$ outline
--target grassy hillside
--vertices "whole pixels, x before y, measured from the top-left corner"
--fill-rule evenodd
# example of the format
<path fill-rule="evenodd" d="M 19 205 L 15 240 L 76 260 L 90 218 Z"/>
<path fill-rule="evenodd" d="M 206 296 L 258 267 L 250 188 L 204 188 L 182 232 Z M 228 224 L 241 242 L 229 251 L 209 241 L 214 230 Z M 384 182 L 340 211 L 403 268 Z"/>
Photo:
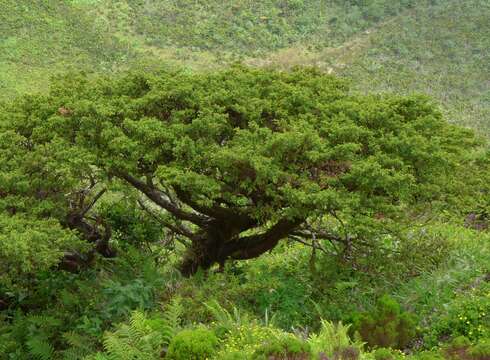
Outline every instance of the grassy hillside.
<path fill-rule="evenodd" d="M 238 60 L 257 65 L 273 64 L 283 66 L 314 64 L 352 79 L 354 88 L 361 91 L 387 91 L 401 93 L 420 92 L 429 94 L 440 102 L 451 121 L 473 127 L 486 134 L 490 133 L 490 51 L 490 21 L 490 3 L 486 0 L 412 0 L 396 1 L 352 0 L 348 1 L 330 0 L 270 0 L 258 2 L 242 0 L 223 2 L 211 0 L 200 1 L 84 0 L 61 1 L 47 0 L 24 1 L 0 0 L 0 99 L 10 98 L 16 93 L 42 89 L 51 75 L 72 67 L 101 72 L 116 71 L 137 63 L 156 65 L 182 65 L 196 69 L 217 67 Z"/>
<path fill-rule="evenodd" d="M 306 2 L 302 0 L 274 0 L 262 1 L 236 0 L 224 2 L 213 0 L 188 1 L 94 0 L 40 0 L 28 1 L 0 0 L 0 97 L 9 98 L 16 92 L 41 88 L 51 73 L 65 70 L 70 66 L 104 72 L 122 68 L 135 62 L 165 62 L 182 64 L 194 67 L 210 67 L 248 57 L 263 56 L 269 52 L 301 43 L 316 49 L 343 43 L 347 38 L 404 9 L 412 6 L 415 0 L 396 2 L 386 0 L 372 1 L 360 1 L 318 0 Z"/>
<path fill-rule="evenodd" d="M 415 92 L 427 94 L 440 103 L 450 121 L 472 127 L 487 136 L 490 132 L 490 50 L 490 3 L 486 0 L 471 0 L 463 1 L 448 0 L 423 2 L 352 37 L 341 45 L 318 51 L 313 51 L 300 47 L 284 50 L 274 53 L 265 59 L 251 60 L 251 64 L 264 65 L 274 65 L 286 67 L 304 64 L 316 65 L 329 72 L 340 74 L 349 78 L 354 88 L 363 92 L 392 92 L 404 94 Z"/>
<path fill-rule="evenodd" d="M 79 5 L 65 1 L 45 1 L 41 0 L 27 1 L 0 0 L 0 97 L 9 98 L 16 93 L 28 90 L 41 89 L 54 72 L 65 70 L 70 67 L 103 71 L 109 69 L 114 65 L 124 61 L 128 56 L 128 49 L 112 34 L 105 31 L 102 25 L 85 11 L 85 6 Z"/>
<path fill-rule="evenodd" d="M 443 106 L 450 120 L 460 124 L 473 127 L 487 134 L 490 132 L 490 2 L 486 0 L 471 0 L 467 1 L 446 1 L 429 8 L 422 7 L 413 9 L 391 21 L 365 39 L 365 43 L 350 54 L 343 55 L 337 62 L 341 73 L 350 77 L 357 88 L 363 91 L 385 91 L 401 93 L 419 92 L 428 94 L 438 100 Z"/>

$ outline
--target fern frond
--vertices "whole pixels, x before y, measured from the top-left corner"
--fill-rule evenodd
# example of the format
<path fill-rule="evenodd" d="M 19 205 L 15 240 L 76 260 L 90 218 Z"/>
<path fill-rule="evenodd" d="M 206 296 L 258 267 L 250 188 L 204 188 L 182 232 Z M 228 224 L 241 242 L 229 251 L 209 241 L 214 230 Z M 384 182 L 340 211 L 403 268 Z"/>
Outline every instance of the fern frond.
<path fill-rule="evenodd" d="M 70 347 L 70 348 L 62 352 L 63 358 L 65 360 L 78 360 L 82 359 L 89 354 L 94 351 L 92 341 L 89 337 L 80 334 L 73 331 L 63 333 L 63 337 L 66 342 Z"/>
<path fill-rule="evenodd" d="M 108 357 L 102 353 L 98 352 L 98 353 L 91 355 L 87 356 L 82 360 L 110 360 L 109 357 Z"/>
<path fill-rule="evenodd" d="M 212 300 L 204 304 L 218 323 L 221 326 L 230 331 L 239 327 L 245 324 L 249 324 L 251 321 L 249 317 L 245 314 L 240 313 L 239 309 L 233 306 L 233 313 L 231 313 L 226 309 L 222 306 L 216 300 Z"/>
<path fill-rule="evenodd" d="M 79 349 L 74 348 L 70 348 L 70 349 L 65 350 L 62 352 L 63 358 L 63 360 L 79 360 L 83 359 L 86 355 L 89 355 L 86 352 L 82 351 Z"/>
<path fill-rule="evenodd" d="M 163 326 L 161 326 L 161 329 L 164 342 L 164 345 L 168 345 L 171 340 L 180 329 L 181 321 L 181 317 L 183 312 L 183 308 L 180 297 L 175 297 L 168 306 L 163 315 Z"/>
<path fill-rule="evenodd" d="M 101 354 L 101 356 L 105 356 L 110 360 L 144 360 L 159 359 L 161 350 L 164 346 L 169 344 L 171 340 L 180 329 L 180 320 L 183 309 L 179 298 L 175 298 L 168 306 L 168 307 L 161 317 L 150 318 L 144 313 L 140 311 L 136 311 L 132 313 L 128 324 L 122 324 L 113 332 L 108 332 L 104 335 L 103 344 L 106 354 Z"/>
<path fill-rule="evenodd" d="M 30 354 L 33 358 L 43 360 L 52 360 L 54 353 L 54 349 L 52 345 L 45 339 L 40 337 L 36 337 L 27 341 L 26 344 Z"/>

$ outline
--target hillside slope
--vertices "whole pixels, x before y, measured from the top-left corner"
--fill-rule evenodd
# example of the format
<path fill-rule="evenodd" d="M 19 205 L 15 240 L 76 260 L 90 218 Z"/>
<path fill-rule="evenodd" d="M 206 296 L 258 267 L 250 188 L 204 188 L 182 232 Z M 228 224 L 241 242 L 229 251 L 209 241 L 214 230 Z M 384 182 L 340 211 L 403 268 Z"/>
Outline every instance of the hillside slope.
<path fill-rule="evenodd" d="M 484 134 L 490 133 L 490 9 L 489 0 L 402 0 L 398 1 L 376 0 L 313 0 L 270 0 L 259 2 L 247 0 L 233 0 L 225 3 L 215 0 L 198 0 L 191 2 L 183 0 L 66 0 L 62 1 L 46 0 L 22 1 L 0 0 L 0 99 L 12 98 L 16 93 L 41 90 L 53 74 L 72 68 L 101 72 L 119 71 L 135 64 L 150 66 L 175 65 L 198 69 L 218 67 L 238 60 L 260 66 L 270 64 L 287 67 L 293 65 L 316 65 L 351 79 L 354 89 L 361 91 L 387 91 L 401 93 L 420 92 L 430 94 L 440 103 L 451 121 L 475 128 Z"/>
<path fill-rule="evenodd" d="M 193 67 L 211 67 L 253 56 L 262 56 L 266 53 L 301 43 L 318 49 L 343 43 L 350 36 L 414 4 L 417 0 L 404 0 L 397 2 L 387 0 L 363 1 L 316 0 L 307 2 L 302 0 L 269 0 L 265 1 L 235 0 L 224 2 L 213 0 L 198 0 L 190 2 L 185 0 L 20 0 L 0 0 L 0 98 L 11 98 L 15 93 L 42 88 L 49 76 L 56 72 L 72 67 L 105 72 L 125 68 L 135 62 L 166 63 L 182 64 Z"/>
<path fill-rule="evenodd" d="M 436 6 L 416 8 L 388 23 L 366 39 L 366 44 L 346 60 L 340 72 L 352 79 L 356 88 L 365 91 L 388 91 L 400 93 L 421 92 L 432 96 L 441 103 L 450 120 L 467 126 L 471 126 L 486 134 L 490 132 L 490 2 L 486 0 L 468 0 L 464 1 L 447 1 Z"/>
<path fill-rule="evenodd" d="M 353 89 L 364 92 L 393 92 L 403 94 L 416 92 L 431 95 L 441 106 L 450 121 L 474 128 L 482 134 L 486 135 L 490 134 L 490 22 L 490 2 L 486 0 L 448 0 L 437 2 L 424 2 L 357 34 L 339 46 L 326 48 L 320 51 L 311 51 L 302 46 L 276 52 L 263 59 L 251 59 L 250 64 L 287 67 L 304 64 L 314 65 L 351 79 Z"/>

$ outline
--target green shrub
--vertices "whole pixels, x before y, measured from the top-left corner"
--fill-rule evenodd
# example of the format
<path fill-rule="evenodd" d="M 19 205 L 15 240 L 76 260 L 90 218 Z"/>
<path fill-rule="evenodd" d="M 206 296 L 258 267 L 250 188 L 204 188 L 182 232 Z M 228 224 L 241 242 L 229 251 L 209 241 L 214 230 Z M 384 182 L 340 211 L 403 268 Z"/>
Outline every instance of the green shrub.
<path fill-rule="evenodd" d="M 360 359 L 360 355 L 361 353 L 359 349 L 357 347 L 353 346 L 347 346 L 349 347 L 342 348 L 337 350 L 334 355 L 333 359 L 346 360 L 356 360 Z"/>
<path fill-rule="evenodd" d="M 472 359 L 477 360 L 486 360 L 490 359 L 490 339 L 484 339 L 475 345 L 469 348 L 468 353 L 471 357 Z"/>
<path fill-rule="evenodd" d="M 244 356 L 241 351 L 232 351 L 234 352 L 225 353 L 219 356 L 218 359 L 221 360 L 242 360 L 248 358 Z"/>
<path fill-rule="evenodd" d="M 298 360 L 309 359 L 310 355 L 310 348 L 309 344 L 292 335 L 285 336 L 282 336 L 272 340 L 264 344 L 255 351 L 254 355 L 254 359 L 269 359 L 274 358 L 283 359 Z"/>
<path fill-rule="evenodd" d="M 396 357 L 391 349 L 384 348 L 380 348 L 375 351 L 374 351 L 373 355 L 375 360 L 394 360 L 397 358 Z"/>
<path fill-rule="evenodd" d="M 471 344 L 470 340 L 464 336 L 459 336 L 451 341 L 450 346 L 451 348 L 458 349 L 469 347 Z"/>
<path fill-rule="evenodd" d="M 443 356 L 436 352 L 426 351 L 419 353 L 411 357 L 410 358 L 414 360 L 445 360 L 445 358 Z"/>
<path fill-rule="evenodd" d="M 466 353 L 468 349 L 471 345 L 471 343 L 469 339 L 463 336 L 455 337 L 450 343 L 442 345 L 442 350 L 445 358 L 457 360 L 463 357 L 466 357 Z"/>
<path fill-rule="evenodd" d="M 168 351 L 166 359 L 170 360 L 203 360 L 210 357 L 215 353 L 218 343 L 218 339 L 213 332 L 204 328 L 199 328 L 192 330 L 184 330 L 177 334 L 171 342 Z"/>
<path fill-rule="evenodd" d="M 263 344 L 270 339 L 285 336 L 286 333 L 278 329 L 271 326 L 263 326 L 256 323 L 248 322 L 250 323 L 239 324 L 228 332 L 227 336 L 224 340 L 221 347 L 218 358 L 221 359 L 232 359 L 239 355 L 239 359 L 251 358 L 257 349 Z M 221 323 L 219 323 L 217 329 L 221 329 Z"/>
<path fill-rule="evenodd" d="M 317 358 L 321 356 L 336 357 L 341 356 L 341 358 L 349 358 L 349 353 L 351 357 L 359 354 L 362 344 L 354 343 L 353 344 L 348 334 L 349 326 L 346 326 L 341 323 L 335 324 L 329 321 L 321 320 L 321 330 L 316 334 L 310 335 L 308 342 L 311 348 L 311 352 L 314 358 Z"/>
<path fill-rule="evenodd" d="M 490 339 L 484 339 L 474 345 L 472 345 L 470 340 L 464 336 L 459 336 L 454 338 L 450 343 L 443 347 L 443 351 L 447 358 L 457 360 L 461 359 L 468 360 L 486 360 L 490 359 Z"/>
<path fill-rule="evenodd" d="M 362 339 L 371 347 L 389 347 L 399 349 L 405 348 L 413 338 L 416 332 L 416 323 L 414 315 L 403 311 L 398 303 L 386 294 L 378 300 L 377 307 L 372 313 L 356 313 L 353 317 L 353 331 L 358 332 Z"/>
<path fill-rule="evenodd" d="M 436 321 L 431 326 L 423 340 L 430 346 L 437 345 L 440 339 L 449 337 L 454 338 L 461 336 L 467 337 L 470 341 L 475 342 L 490 337 L 490 283 L 484 283 L 479 287 L 473 288 L 469 291 L 462 292 L 457 295 L 452 303 L 441 313 Z"/>

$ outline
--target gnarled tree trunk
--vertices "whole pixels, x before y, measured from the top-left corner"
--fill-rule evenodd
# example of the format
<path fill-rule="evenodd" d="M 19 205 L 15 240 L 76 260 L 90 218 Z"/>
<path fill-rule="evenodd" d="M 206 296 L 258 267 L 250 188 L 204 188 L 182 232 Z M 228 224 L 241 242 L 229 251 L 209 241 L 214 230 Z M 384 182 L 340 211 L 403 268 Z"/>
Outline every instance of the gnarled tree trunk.
<path fill-rule="evenodd" d="M 209 228 L 193 241 L 192 246 L 188 248 L 180 267 L 181 273 L 185 276 L 189 276 L 193 274 L 200 268 L 205 270 L 215 264 L 223 265 L 228 260 L 243 260 L 255 258 L 272 249 L 277 245 L 280 240 L 284 238 L 301 224 L 302 220 L 286 220 L 281 220 L 264 232 L 254 235 L 240 237 L 239 234 L 232 234 L 224 232 L 219 226 Z"/>
<path fill-rule="evenodd" d="M 253 217 L 245 211 L 215 203 L 210 206 L 204 206 L 193 201 L 191 194 L 179 188 L 173 187 L 173 195 L 155 187 L 150 178 L 145 182 L 123 171 L 114 171 L 115 175 L 119 177 L 146 195 L 153 203 L 169 213 L 174 217 L 175 223 L 166 226 L 172 231 L 191 240 L 191 245 L 188 249 L 180 266 L 180 270 L 185 277 L 194 274 L 199 268 L 206 269 L 217 263 L 222 265 L 228 259 L 241 260 L 254 258 L 274 248 L 280 240 L 286 237 L 303 223 L 305 219 L 292 219 L 286 218 L 278 220 L 275 224 L 269 227 L 262 225 Z M 200 230 L 194 232 L 181 222 L 191 223 Z M 243 233 L 253 229 L 257 230 L 257 234 L 244 236 Z M 178 200 L 173 199 L 174 195 Z"/>

